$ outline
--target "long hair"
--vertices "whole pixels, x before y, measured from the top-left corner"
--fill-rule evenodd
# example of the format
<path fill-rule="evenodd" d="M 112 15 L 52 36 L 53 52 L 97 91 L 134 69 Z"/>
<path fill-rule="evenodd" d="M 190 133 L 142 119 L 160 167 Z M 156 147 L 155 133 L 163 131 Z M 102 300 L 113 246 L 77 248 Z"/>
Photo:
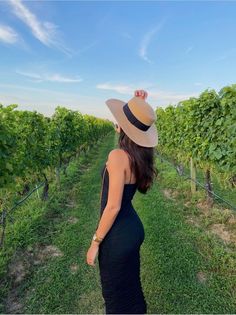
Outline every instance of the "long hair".
<path fill-rule="evenodd" d="M 154 152 L 155 148 L 151 147 L 144 147 L 137 144 L 130 139 L 125 133 L 120 126 L 120 132 L 118 142 L 119 148 L 124 150 L 128 153 L 131 171 L 131 172 L 135 174 L 137 188 L 141 193 L 146 194 L 147 190 L 150 189 L 155 179 L 158 174 L 158 171 L 154 164 Z"/>

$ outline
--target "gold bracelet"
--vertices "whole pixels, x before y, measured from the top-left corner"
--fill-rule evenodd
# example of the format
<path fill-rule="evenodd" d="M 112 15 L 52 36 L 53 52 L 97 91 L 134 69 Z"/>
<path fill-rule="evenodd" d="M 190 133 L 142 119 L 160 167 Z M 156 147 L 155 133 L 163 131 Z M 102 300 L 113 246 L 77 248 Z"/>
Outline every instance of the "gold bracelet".
<path fill-rule="evenodd" d="M 98 238 L 102 240 L 104 239 L 98 236 L 97 235 L 97 230 L 95 233 L 97 237 Z"/>
<path fill-rule="evenodd" d="M 93 236 L 93 240 L 99 243 L 101 243 L 103 239 L 103 238 L 98 237 L 95 231 L 95 234 Z"/>

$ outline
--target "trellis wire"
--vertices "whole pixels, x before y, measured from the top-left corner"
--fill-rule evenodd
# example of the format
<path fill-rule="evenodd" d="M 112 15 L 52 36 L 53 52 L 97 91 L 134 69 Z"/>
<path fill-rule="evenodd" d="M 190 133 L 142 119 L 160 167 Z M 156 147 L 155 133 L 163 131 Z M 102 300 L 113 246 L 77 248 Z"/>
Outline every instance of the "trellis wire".
<path fill-rule="evenodd" d="M 228 205 L 234 210 L 236 211 L 236 206 L 232 205 L 231 203 L 224 199 L 223 198 L 212 191 L 208 191 L 210 190 L 204 186 L 206 185 L 204 185 L 198 181 L 193 179 L 191 176 L 187 176 L 185 175 L 188 175 L 183 172 L 185 171 L 182 171 L 182 174 L 179 173 L 174 164 L 169 161 L 163 157 L 160 153 L 157 152 L 156 155 L 158 157 L 162 160 L 174 167 L 179 175 L 182 176 L 186 176 L 184 179 L 189 179 L 197 184 L 205 190 L 209 192 L 213 195 L 218 199 L 219 199 Z"/>
<path fill-rule="evenodd" d="M 33 189 L 32 190 L 31 192 L 18 202 L 9 210 L 8 210 L 5 208 L 3 209 L 1 214 L 0 225 L 4 226 L 3 227 L 3 229 L 0 242 L 0 247 L 2 248 L 3 243 L 5 234 L 6 223 L 6 219 L 10 218 L 11 223 L 14 223 L 14 219 L 13 218 L 10 214 L 16 208 L 24 202 L 36 191 L 44 185 L 45 185 L 45 182 L 43 182 L 41 183 Z"/>

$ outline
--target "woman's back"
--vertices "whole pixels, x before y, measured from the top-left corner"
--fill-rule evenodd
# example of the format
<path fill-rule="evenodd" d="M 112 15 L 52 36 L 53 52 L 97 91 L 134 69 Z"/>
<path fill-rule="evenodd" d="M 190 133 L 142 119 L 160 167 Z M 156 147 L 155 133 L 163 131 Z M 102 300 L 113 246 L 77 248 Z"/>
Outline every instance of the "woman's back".
<path fill-rule="evenodd" d="M 122 197 L 121 207 L 115 220 L 99 247 L 99 252 L 98 256 L 100 273 L 102 288 L 102 292 L 105 302 L 106 310 L 106 314 L 111 313 L 119 313 L 123 314 L 132 313 L 146 313 L 147 305 L 143 293 L 140 278 L 140 255 L 139 251 L 145 237 L 144 228 L 142 222 L 132 204 L 132 200 L 137 188 L 135 183 L 128 182 L 124 184 L 123 196 Z M 105 164 L 102 169 L 101 173 L 102 179 L 101 204 L 101 217 L 107 203 L 109 185 L 109 174 Z M 129 170 L 127 165 L 127 170 Z"/>

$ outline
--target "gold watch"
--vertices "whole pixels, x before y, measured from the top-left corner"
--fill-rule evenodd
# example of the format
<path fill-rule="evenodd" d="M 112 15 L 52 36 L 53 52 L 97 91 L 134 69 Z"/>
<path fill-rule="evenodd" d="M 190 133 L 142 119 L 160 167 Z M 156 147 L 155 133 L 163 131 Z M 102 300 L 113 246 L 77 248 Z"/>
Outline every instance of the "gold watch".
<path fill-rule="evenodd" d="M 103 239 L 104 238 L 101 238 L 96 235 L 96 232 L 93 236 L 93 240 L 99 243 L 101 243 Z"/>

